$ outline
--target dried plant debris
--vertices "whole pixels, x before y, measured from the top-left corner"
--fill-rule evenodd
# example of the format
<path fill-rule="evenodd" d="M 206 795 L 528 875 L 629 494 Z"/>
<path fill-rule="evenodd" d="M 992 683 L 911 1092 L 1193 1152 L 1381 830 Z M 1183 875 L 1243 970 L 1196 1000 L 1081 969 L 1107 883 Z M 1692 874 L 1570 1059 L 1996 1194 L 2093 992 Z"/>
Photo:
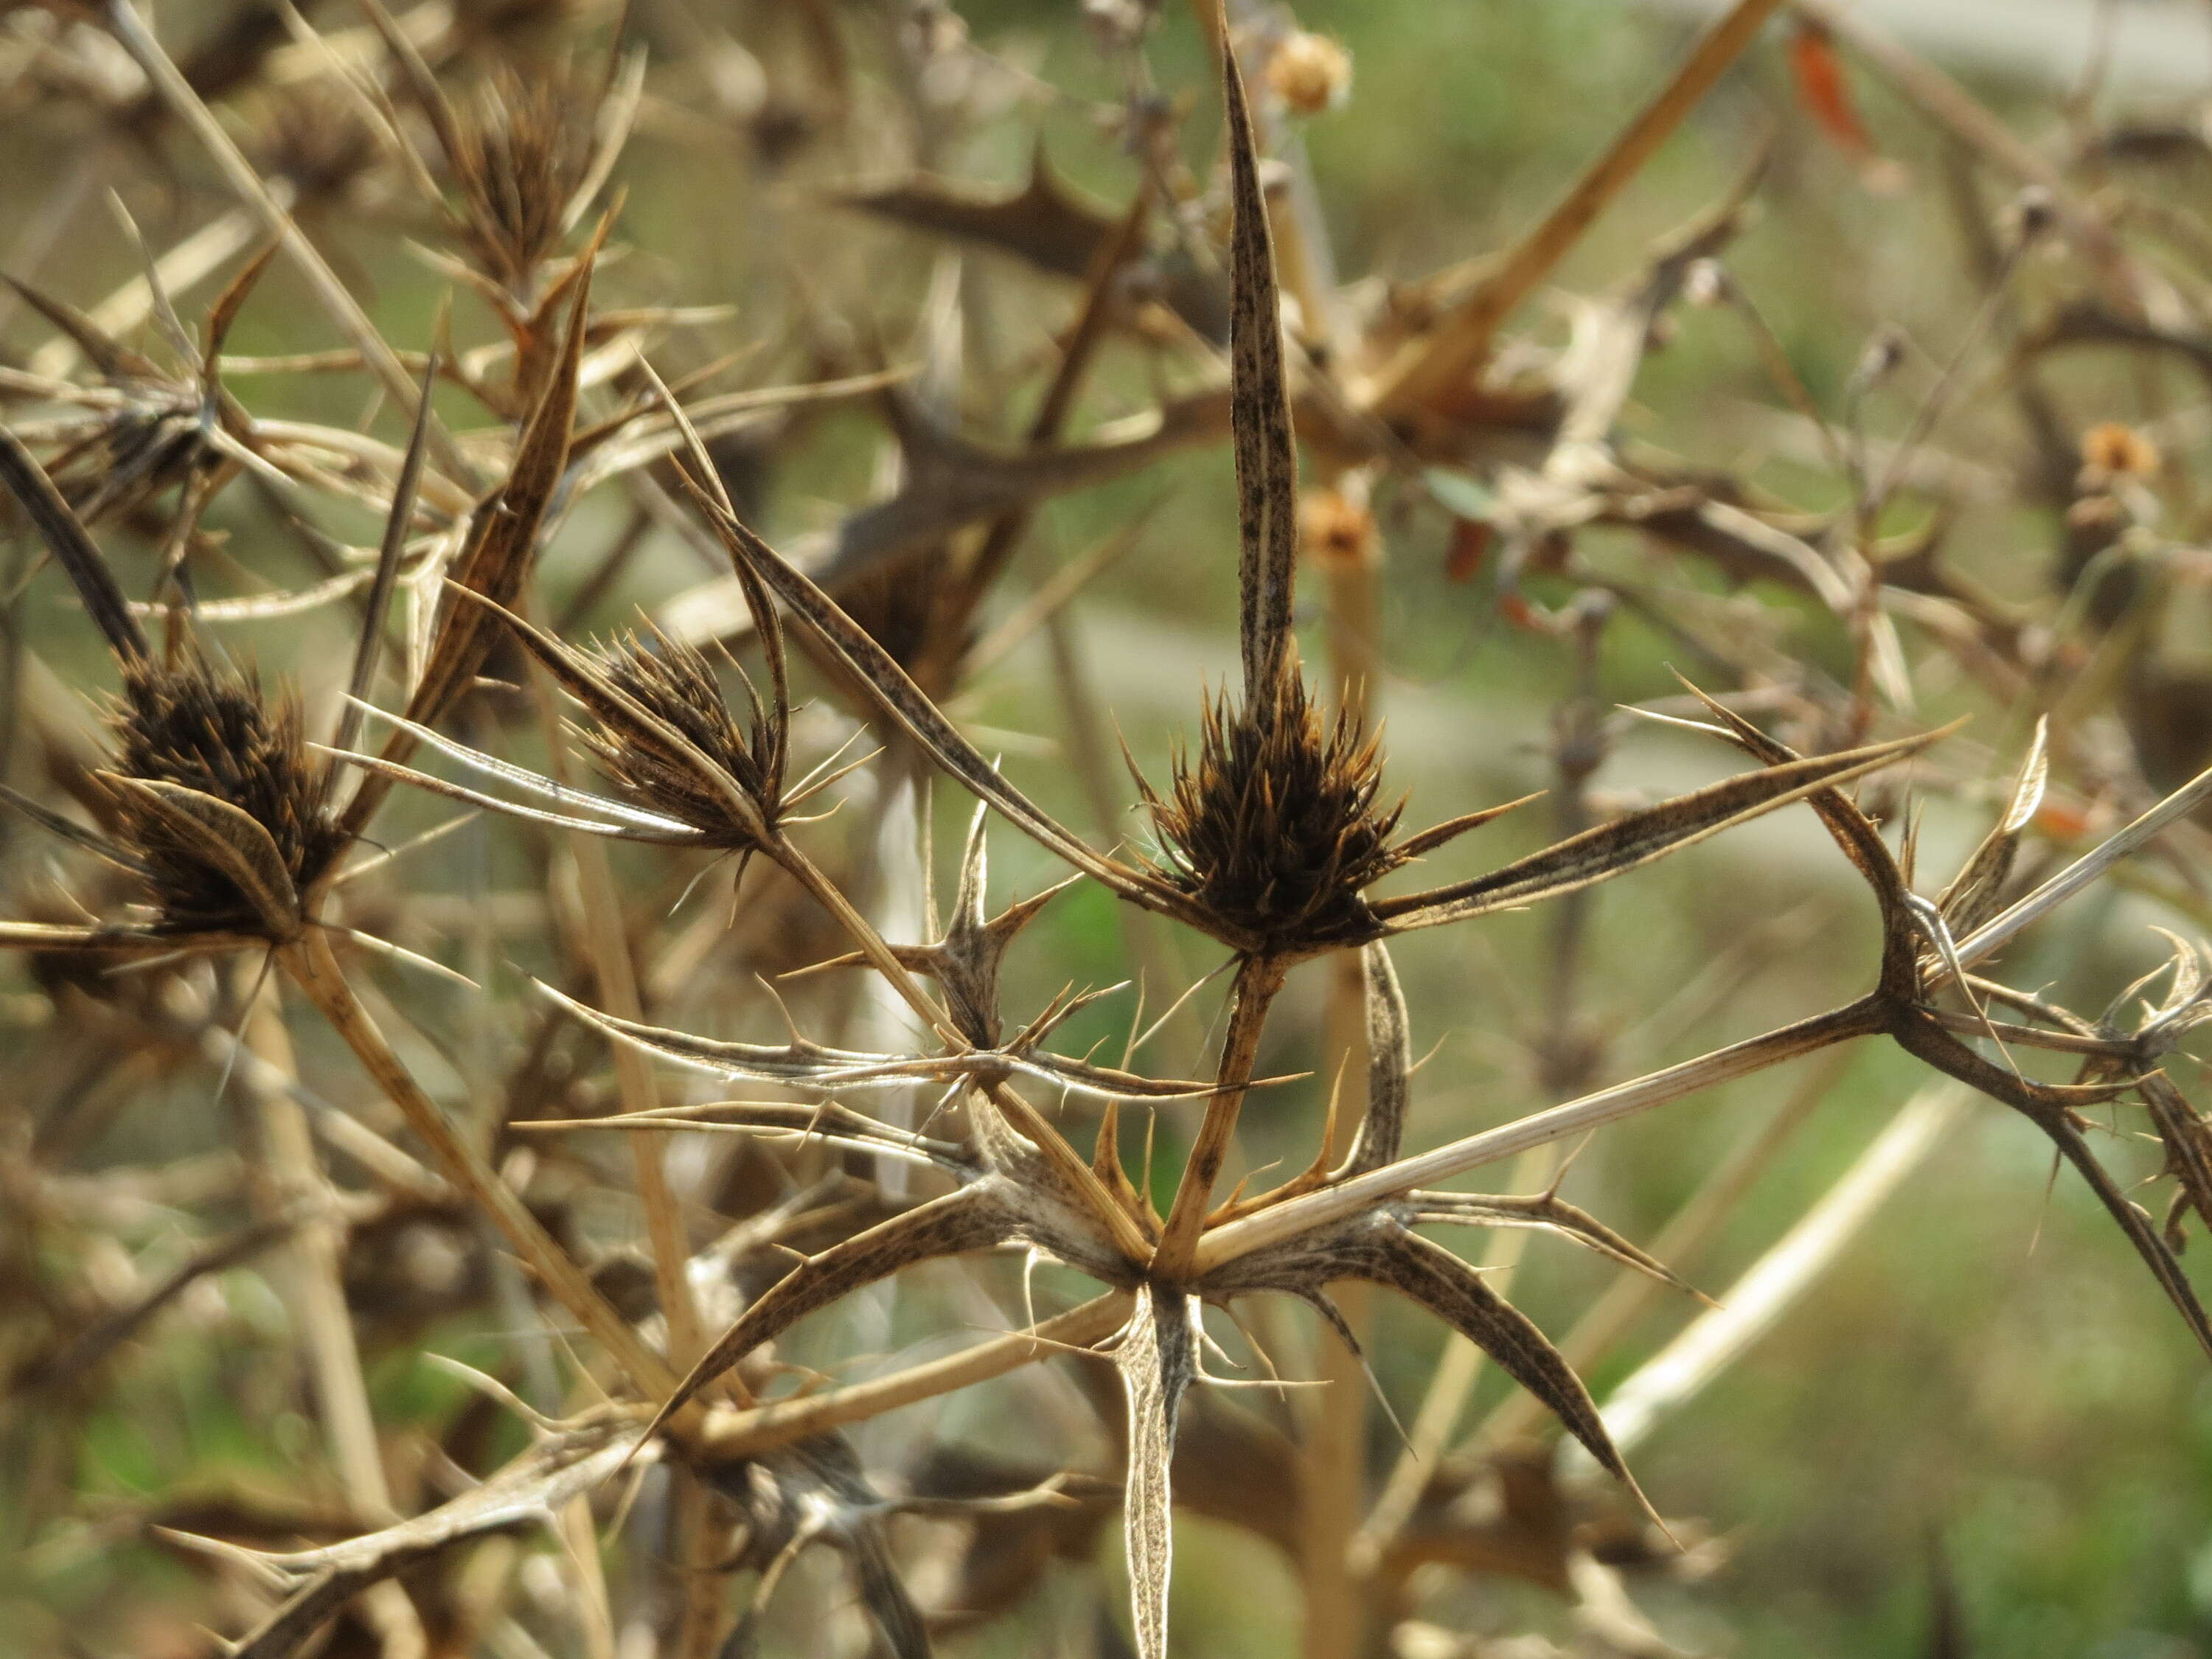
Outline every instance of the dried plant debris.
<path fill-rule="evenodd" d="M 284 939 L 300 925 L 300 900 L 328 871 L 346 840 L 324 809 L 323 762 L 307 749 L 297 696 L 281 692 L 271 703 L 252 672 L 211 664 L 194 653 L 173 668 L 149 663 L 126 668 L 118 702 L 111 717 L 112 763 L 94 776 L 109 796 L 117 840 L 145 872 L 163 929 L 177 931 L 267 931 L 271 938 Z"/>
<path fill-rule="evenodd" d="M 1596 98 L 1495 155 L 1499 209 L 1571 177 L 1549 210 L 1491 237 L 1402 156 L 1349 234 L 1326 211 L 1365 180 L 1403 41 L 1372 68 L 1282 8 L 1090 3 L 1016 37 L 944 8 L 361 4 L 358 24 L 233 6 L 173 56 L 166 19 L 16 9 L 0 33 L 14 225 L 0 317 L 0 1511 L 23 1522 L 8 1614 L 44 1648 L 239 1655 L 928 1653 L 935 1640 L 1166 1656 L 1249 1550 L 1294 1578 L 1305 1652 L 1669 1654 L 1720 1620 L 1695 1589 L 1742 1516 L 1663 1519 L 1631 1473 L 1653 1415 L 1707 1385 L 1723 1356 L 1653 1407 L 1631 1376 L 1739 1249 L 1760 1163 L 1814 1107 L 1843 1133 L 1905 1063 L 2008 1107 L 2072 1170 L 2056 1194 L 2121 1237 L 2022 1257 L 1975 1366 L 2094 1275 L 2116 1319 L 2156 1312 L 2128 1254 L 2212 1354 L 2183 1246 L 2212 1219 L 2212 1141 L 2198 1061 L 2212 1001 L 2203 484 L 2185 395 L 2212 367 L 2192 125 L 2135 119 L 2117 82 L 2052 108 L 2063 155 L 1836 6 L 1733 0 L 1610 131 Z M 1787 1232 L 1801 1287 L 1904 1175 L 1889 1133 Z M 1844 247 L 1808 130 L 1850 167 L 1843 189 L 1948 193 L 1957 246 L 1899 211 Z M 1809 1606 L 1780 1521 L 1730 1594 Z M 1647 165 L 1747 53 L 1700 138 L 1729 178 Z M 1781 1311 L 1765 1257 L 1689 1342 Z M 1612 1125 L 1701 1111 L 1662 1160 L 1613 1156 Z M 1607 1285 L 1516 1280 L 1521 1244 L 1575 1247 Z M 1344 278 L 1340 259 L 1458 243 L 1462 263 Z M 2094 1529 L 2096 1458 L 2058 1456 L 2051 1479 Z M 2148 1410 L 2095 1424 L 2147 1456 L 2181 1431 Z M 1547 1631 L 1444 1629 L 1455 1612 L 1547 1607 Z M 1673 854 L 1778 813 L 1732 866 Z M 1845 1412 L 1802 1427 L 1814 1458 L 1855 1456 Z M 458 1398 L 418 1363 L 458 1343 L 477 1365 Z M 1627 260 L 1592 224 L 1675 225 Z M 2035 1421 L 2067 1433 L 2065 1379 L 2036 1378 Z M 108 187 L 141 217 L 89 234 L 84 204 Z M 1917 272 L 1910 295 L 1863 279 L 1871 258 Z M 1911 1395 L 1880 1402 L 1911 1456 Z M 1846 1578 L 1887 1570 L 1838 1534 Z M 1850 1309 L 1772 1341 L 1826 1342 Z"/>

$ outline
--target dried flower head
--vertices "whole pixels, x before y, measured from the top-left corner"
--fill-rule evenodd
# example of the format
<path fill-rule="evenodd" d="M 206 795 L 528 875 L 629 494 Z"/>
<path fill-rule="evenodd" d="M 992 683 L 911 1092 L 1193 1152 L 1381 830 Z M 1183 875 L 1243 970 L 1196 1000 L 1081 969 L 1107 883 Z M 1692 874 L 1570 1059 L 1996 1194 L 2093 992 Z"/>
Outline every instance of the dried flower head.
<path fill-rule="evenodd" d="M 761 805 L 771 822 L 781 805 L 784 753 L 778 731 L 747 676 L 738 670 L 750 704 L 750 720 L 742 727 L 723 696 L 713 665 L 703 653 L 653 629 L 650 642 L 632 633 L 580 653 L 605 681 L 685 741 L 688 753 L 657 741 L 651 729 L 599 709 L 592 724 L 572 723 L 572 728 L 609 781 L 647 806 L 725 841 L 733 836 L 726 793 L 710 785 L 696 763 L 701 756 Z"/>
<path fill-rule="evenodd" d="M 1402 805 L 1382 803 L 1380 747 L 1342 710 L 1330 721 L 1314 705 L 1302 678 L 1292 669 L 1279 675 L 1274 696 L 1265 703 L 1234 705 L 1225 690 L 1203 711 L 1197 761 L 1178 754 L 1167 799 L 1145 792 L 1163 852 L 1152 871 L 1234 931 L 1273 951 L 1364 940 L 1375 925 L 1360 890 L 1405 860 L 1389 844 Z"/>
<path fill-rule="evenodd" d="M 100 378 L 97 386 L 81 387 L 59 379 L 38 389 L 51 401 L 81 410 L 22 430 L 43 452 L 44 468 L 78 518 L 88 526 L 129 514 L 214 462 L 208 416 L 216 410 L 210 386 L 190 371 L 173 372 L 112 337 L 77 309 L 11 278 L 14 292 L 74 343 Z"/>
<path fill-rule="evenodd" d="M 455 228 L 485 275 L 515 292 L 526 289 L 532 271 L 556 250 L 572 218 L 569 206 L 589 174 L 594 150 L 589 122 L 577 120 L 579 105 L 588 112 L 598 100 L 580 98 L 564 78 L 523 76 L 502 66 L 480 90 L 473 105 L 457 112 L 454 141 L 447 159 L 460 201 Z"/>
<path fill-rule="evenodd" d="M 376 135 L 361 118 L 356 104 L 334 92 L 327 82 L 313 81 L 267 88 L 254 132 L 253 161 L 263 174 L 281 176 L 291 181 L 302 206 L 336 199 L 379 163 L 380 153 Z"/>
<path fill-rule="evenodd" d="M 288 689 L 270 700 L 252 672 L 211 663 L 194 651 L 172 666 L 145 660 L 125 665 L 122 692 L 110 716 L 113 764 L 98 775 L 112 805 L 120 843 L 137 859 L 167 931 L 288 933 L 296 924 L 298 897 L 324 874 L 345 842 L 323 806 L 325 763 L 311 755 L 302 739 L 301 706 Z"/>

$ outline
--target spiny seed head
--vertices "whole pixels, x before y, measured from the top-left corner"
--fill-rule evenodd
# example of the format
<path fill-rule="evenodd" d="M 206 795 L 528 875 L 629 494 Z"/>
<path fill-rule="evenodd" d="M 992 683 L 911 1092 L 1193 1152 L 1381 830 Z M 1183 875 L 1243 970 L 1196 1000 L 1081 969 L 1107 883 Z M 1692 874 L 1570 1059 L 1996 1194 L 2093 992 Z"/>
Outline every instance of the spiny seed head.
<path fill-rule="evenodd" d="M 1379 746 L 1343 713 L 1326 722 L 1294 667 L 1286 667 L 1266 704 L 1232 706 L 1226 690 L 1204 709 L 1197 763 L 1178 753 L 1169 797 L 1147 799 L 1164 856 L 1154 870 L 1219 919 L 1229 933 L 1271 951 L 1318 947 L 1361 937 L 1373 921 L 1361 890 L 1405 860 L 1389 845 L 1403 803 L 1382 806 Z"/>
<path fill-rule="evenodd" d="M 126 668 L 121 694 L 109 716 L 112 771 L 122 778 L 191 790 L 242 811 L 266 831 L 296 891 L 305 891 L 324 873 L 343 847 L 345 839 L 323 807 L 325 764 L 306 750 L 299 702 L 288 689 L 269 700 L 252 671 L 211 664 L 194 652 L 171 666 L 147 662 Z M 164 926 L 186 930 L 255 931 L 255 906 L 230 875 L 133 793 L 112 790 L 121 840 L 146 866 Z"/>
<path fill-rule="evenodd" d="M 774 721 L 747 681 L 745 687 L 750 706 L 750 735 L 732 714 L 711 664 L 702 652 L 655 631 L 650 644 L 630 633 L 583 653 L 592 671 L 683 738 L 751 799 L 768 823 L 774 824 L 782 808 L 782 763 Z M 702 775 L 696 760 L 671 750 L 665 740 L 615 708 L 593 708 L 594 724 L 574 728 L 605 775 L 643 805 L 735 844 L 744 838 L 736 831 L 726 796 Z"/>
<path fill-rule="evenodd" d="M 597 102 L 562 79 L 544 76 L 526 78 L 502 68 L 485 87 L 459 123 L 451 167 L 461 199 L 458 229 L 485 274 L 513 291 L 526 289 L 536 267 L 558 247 L 568 205 L 588 173 L 593 148 L 589 115 Z"/>

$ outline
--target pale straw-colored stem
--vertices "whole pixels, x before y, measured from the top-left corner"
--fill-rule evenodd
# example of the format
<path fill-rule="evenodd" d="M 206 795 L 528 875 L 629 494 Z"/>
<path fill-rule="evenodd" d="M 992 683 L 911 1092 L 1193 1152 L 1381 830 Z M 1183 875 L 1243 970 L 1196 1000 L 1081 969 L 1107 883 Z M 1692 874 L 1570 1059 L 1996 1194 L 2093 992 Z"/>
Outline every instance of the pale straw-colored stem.
<path fill-rule="evenodd" d="M 2208 769 L 1959 942 L 1956 953 L 1961 964 L 1971 966 L 2080 890 L 2094 884 L 2120 860 L 2141 849 L 2163 830 L 2191 815 L 2212 798 L 2212 769 Z M 1952 972 L 1947 964 L 1929 971 L 1924 983 L 1930 991 L 1948 981 Z"/>
<path fill-rule="evenodd" d="M 1000 1335 L 957 1353 L 869 1381 L 745 1409 L 715 1408 L 690 1442 L 702 1456 L 719 1460 L 751 1455 L 991 1379 L 1072 1347 L 1088 1347 L 1118 1331 L 1128 1316 L 1130 1297 L 1120 1291 L 1102 1295 L 1024 1331 Z"/>
<path fill-rule="evenodd" d="M 1430 338 L 1413 343 L 1369 392 L 1368 404 L 1384 416 L 1401 413 L 1473 374 L 1486 360 L 1498 329 L 1536 289 L 1743 51 L 1780 4 L 1780 0 L 1741 0 L 1699 39 L 1674 76 L 1581 175 L 1548 216 L 1504 252 L 1490 273 Z"/>
<path fill-rule="evenodd" d="M 146 320 L 155 308 L 154 280 L 173 299 L 180 295 L 252 245 L 257 229 L 257 217 L 246 210 L 233 208 L 177 243 L 154 263 L 152 278 L 143 271 L 128 280 L 88 312 L 89 319 L 103 332 L 113 337 L 125 337 Z M 31 356 L 30 372 L 51 379 L 63 379 L 82 356 L 75 342 L 64 336 L 46 343 Z M 270 182 L 269 190 L 280 207 L 289 208 L 292 188 L 289 181 L 280 179 Z"/>
<path fill-rule="evenodd" d="M 1301 1520 L 1300 1562 L 1305 1613 L 1301 1640 L 1304 1659 L 1353 1659 L 1368 1640 L 1369 1608 L 1355 1571 L 1353 1544 L 1367 1504 L 1369 1390 L 1359 1355 L 1333 1334 L 1322 1333 L 1318 1344 L 1316 1373 L 1328 1386 L 1306 1393 L 1300 1435 Z M 1381 673 L 1380 536 L 1353 556 L 1320 562 L 1328 672 L 1334 700 L 1364 735 L 1373 730 Z M 1340 949 L 1323 960 L 1328 982 L 1322 1076 L 1332 1087 L 1367 1075 L 1366 985 L 1362 951 Z M 1331 1292 L 1346 1329 L 1364 1348 L 1373 1325 L 1373 1288 L 1361 1281 L 1346 1281 Z M 1328 249 L 1316 216 L 1293 211 L 1278 216 L 1278 226 L 1296 228 L 1276 245 Z M 1360 1125 L 1361 1110 L 1338 1111 L 1325 1162 L 1333 1168 L 1346 1155 Z M 1329 482 L 1354 510 L 1365 510 L 1365 478 L 1357 472 L 1342 472 Z M 1328 321 L 1318 301 L 1300 291 L 1310 326 L 1321 331 Z M 1304 259 L 1292 267 L 1293 282 L 1311 273 Z"/>
<path fill-rule="evenodd" d="M 687 1371 L 707 1346 L 687 1271 L 690 1252 L 678 1205 L 667 1184 L 663 1160 L 666 1142 L 659 1137 L 633 1136 L 632 1157 L 666 1335 L 667 1357 L 673 1366 Z M 636 1022 L 644 1019 L 635 969 L 605 846 L 592 836 L 566 837 L 576 869 L 586 938 L 581 942 L 596 980 L 600 1006 L 613 1018 Z M 625 1114 L 655 1111 L 660 1104 L 655 1074 L 648 1056 L 632 1044 L 612 1045 L 618 1091 Z M 547 672 L 533 660 L 529 680 L 556 781 L 567 781 L 566 746 Z M 718 1381 L 741 1404 L 750 1401 L 745 1387 L 733 1369 Z"/>
<path fill-rule="evenodd" d="M 1244 1255 L 1346 1218 L 1415 1188 L 1449 1179 L 1534 1147 L 1599 1127 L 1881 1028 L 1882 1010 L 1869 999 L 1757 1036 L 1467 1138 L 1227 1224 L 1205 1237 L 1195 1267 L 1200 1275 Z"/>
<path fill-rule="evenodd" d="M 1965 1085 L 1948 1080 L 1928 1085 L 1912 1097 L 1831 1190 L 1726 1293 L 1721 1306 L 1701 1316 L 1610 1395 L 1601 1409 L 1607 1432 L 1624 1455 L 1629 1454 L 1665 1413 L 1693 1396 L 1770 1328 L 1834 1261 L 1899 1185 L 1924 1160 L 1962 1109 L 1971 1092 Z"/>
<path fill-rule="evenodd" d="M 335 1191 L 320 1164 L 305 1112 L 284 1084 L 297 1076 L 294 1050 L 279 1006 L 279 981 L 272 976 L 262 983 L 245 1016 L 241 1046 L 256 1064 L 240 1069 L 234 1084 L 252 1105 L 283 1208 L 297 1208 L 301 1216 L 290 1236 L 282 1282 L 295 1327 L 303 1344 L 319 1414 L 349 1504 L 377 1526 L 399 1521 L 386 1474 L 343 1287 L 344 1226 Z M 386 1659 L 420 1659 L 428 1652 L 428 1639 L 411 1600 L 397 1583 L 384 1583 L 363 1596 L 362 1609 L 379 1635 Z"/>
<path fill-rule="evenodd" d="M 229 185 L 295 264 L 320 303 L 407 418 L 413 419 L 418 400 L 414 382 L 366 314 L 220 122 L 176 66 L 129 0 L 108 0 L 103 13 L 111 33 L 144 72 L 158 96 L 200 142 Z M 465 484 L 475 482 L 476 471 L 434 416 L 430 423 L 430 441 L 441 468 Z"/>
<path fill-rule="evenodd" d="M 1486 1356 L 1482 1348 L 1457 1332 L 1450 1332 L 1395 1466 L 1350 1547 L 1351 1565 L 1358 1577 L 1369 1577 L 1411 1515 L 1424 1488 L 1437 1468 L 1479 1380 Z M 1499 1228 L 1492 1232 L 1480 1264 L 1487 1287 L 1508 1300 L 1530 1233 L 1527 1228 Z M 1515 1160 L 1510 1184 L 1512 1192 L 1541 1191 L 1558 1169 L 1559 1152 L 1555 1144 L 1528 1150 Z M 1534 1400 L 1534 1396 L 1517 1390 L 1513 1398 Z"/>

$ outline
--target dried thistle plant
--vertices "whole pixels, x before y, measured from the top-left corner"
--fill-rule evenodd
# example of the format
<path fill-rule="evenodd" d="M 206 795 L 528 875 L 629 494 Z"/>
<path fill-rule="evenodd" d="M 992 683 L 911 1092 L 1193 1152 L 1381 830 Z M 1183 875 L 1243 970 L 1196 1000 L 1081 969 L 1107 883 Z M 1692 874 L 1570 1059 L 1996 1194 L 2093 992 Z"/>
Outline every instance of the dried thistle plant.
<path fill-rule="evenodd" d="M 2212 732 L 2188 651 L 2204 523 L 2176 411 L 2043 378 L 2062 349 L 2172 357 L 2202 368 L 2172 206 L 2128 173 L 2150 143 L 2115 131 L 2078 177 L 1847 15 L 1805 0 L 1790 66 L 1818 127 L 1869 180 L 1875 143 L 1847 101 L 1865 64 L 1965 145 L 1966 322 L 1940 351 L 1885 331 L 1838 389 L 1801 380 L 1753 284 L 1727 262 L 1767 178 L 1763 159 L 1593 297 L 1563 296 L 1571 336 L 1517 331 L 1525 301 L 1719 78 L 1778 0 L 1735 0 L 1549 212 L 1486 260 L 1382 286 L 1337 282 L 1303 121 L 1363 119 L 1345 49 L 1282 12 L 1200 8 L 1225 142 L 1211 177 L 1150 8 L 1093 7 L 1097 112 L 1140 181 L 1107 206 L 1060 181 L 1041 153 L 1011 191 L 941 175 L 994 150 L 1040 84 L 940 8 L 888 29 L 827 7 L 606 21 L 568 6 L 392 15 L 349 33 L 246 9 L 176 63 L 122 0 L 91 24 L 17 19 L 9 95 L 205 149 L 203 226 L 82 305 L 38 275 L 36 236 L 14 289 L 0 478 L 27 529 L 0 572 L 5 997 L 21 1098 L 0 1114 L 0 1369 L 33 1577 L 128 1533 L 191 1564 L 161 1633 L 179 1652 L 895 1652 L 969 1634 L 1056 1651 L 1050 1582 L 1079 1611 L 1070 1652 L 1121 1644 L 1146 1659 L 1187 1646 L 1174 1611 L 1222 1592 L 1203 1568 L 1176 1583 L 1178 1511 L 1291 1561 L 1311 1658 L 1491 1650 L 1443 1631 L 1455 1586 L 1510 1580 L 1550 1596 L 1577 1653 L 1674 1652 L 1631 1590 L 1715 1571 L 1725 1553 L 1635 1478 L 1652 1421 L 1713 1384 L 1978 1094 L 2026 1119 L 2211 1355 L 2208 1318 L 2181 1262 L 2212 1181 L 2190 1048 L 2212 1010 L 2201 874 Z M 1458 607 L 1562 670 L 1545 844 L 1474 876 L 1428 875 L 1464 835 L 1534 798 L 1402 828 L 1443 777 L 1384 707 L 1403 562 L 1440 538 Z M 1140 514 L 1038 577 L 1050 502 L 1225 441 L 1235 471 L 1237 668 L 1160 686 L 1169 629 L 1102 655 L 1092 684 L 1078 601 L 1147 532 Z M 119 1482 L 99 1472 L 116 1413 L 208 1331 L 270 1419 L 317 1431 L 270 1454 L 321 1508 L 247 1486 L 185 1506 L 204 1459 Z M 1725 1267 L 1735 1206 L 1839 1079 L 1848 1044 L 1886 1045 L 1937 1075 L 1716 1305 L 1691 1288 Z M 1685 301 L 1773 384 L 1768 440 L 1825 479 L 1681 454 L 1745 453 L 1723 422 L 1660 399 L 1623 419 Z M 2050 590 L 1993 597 L 1958 523 L 1995 471 L 1960 416 L 2009 399 L 2033 451 L 2017 470 L 2051 520 Z M 1785 1091 L 1741 1097 L 1756 1125 L 1649 1238 L 1650 1141 L 1591 1133 L 1825 1053 Z M 1655 872 L 1597 890 L 1753 819 L 1803 805 L 1844 858 L 1803 846 L 1672 909 Z M 1615 686 L 1749 769 L 1703 786 L 1609 794 Z M 226 343 L 246 296 L 281 259 L 343 343 L 239 357 Z M 810 538 L 760 535 L 761 503 L 818 491 L 880 413 L 876 498 Z M 1786 882 L 1823 891 L 1832 866 L 1865 890 L 1875 941 L 1862 964 L 1831 920 L 1769 932 L 1737 912 Z M 383 214 L 397 189 L 459 315 L 349 242 L 349 215 Z M 1514 1277 L 1519 1241 L 1565 1242 L 1619 1278 L 1554 1340 L 1560 1289 Z M 465 1334 L 465 1401 L 404 1418 L 372 1376 Z M 2075 896 L 2123 890 L 2171 927 L 2111 973 Z M 1087 981 L 1109 938 L 1146 970 L 1118 1054 Z M 1455 778 L 1544 696 L 1487 679 Z M 1012 257 L 1012 271 L 939 252 L 908 321 L 902 245 L 883 227 Z M 653 143 L 624 172 L 655 204 L 585 228 L 643 114 Z M 744 233 L 705 272 L 647 243 L 617 265 L 615 238 Z M 115 690 L 34 607 L 72 600 L 105 642 Z M 1031 641 L 1063 720 L 995 696 Z M 1137 727 L 1113 767 L 1104 712 L 1149 701 L 1184 739 Z M 992 1405 L 925 1430 L 896 1413 L 988 1384 Z M 933 789 L 967 832 L 940 905 Z M 1119 1510 L 1128 1595 L 1105 1612 L 1101 1537 Z M 1992 228 L 1978 174 L 2026 176 L 2035 190 Z M 175 296 L 237 265 L 193 338 Z M 1821 1011 L 1742 1036 L 1752 1018 L 1816 986 Z M 333 377 L 374 388 L 359 421 L 328 415 Z M 2137 1174 L 2172 1182 L 2163 1225 L 2131 1196 Z M 1688 1322 L 1647 1358 L 1638 1319 Z M 1492 1364 L 1515 1386 L 1468 1423 Z"/>
<path fill-rule="evenodd" d="M 281 940 L 298 927 L 300 896 L 323 880 L 345 842 L 325 806 L 324 763 L 307 749 L 297 694 L 285 689 L 270 703 L 252 672 L 211 665 L 194 649 L 173 667 L 146 661 L 125 665 L 120 697 L 109 720 L 113 747 L 110 769 L 94 775 L 112 804 L 117 843 L 147 874 L 162 932 L 265 933 Z"/>

